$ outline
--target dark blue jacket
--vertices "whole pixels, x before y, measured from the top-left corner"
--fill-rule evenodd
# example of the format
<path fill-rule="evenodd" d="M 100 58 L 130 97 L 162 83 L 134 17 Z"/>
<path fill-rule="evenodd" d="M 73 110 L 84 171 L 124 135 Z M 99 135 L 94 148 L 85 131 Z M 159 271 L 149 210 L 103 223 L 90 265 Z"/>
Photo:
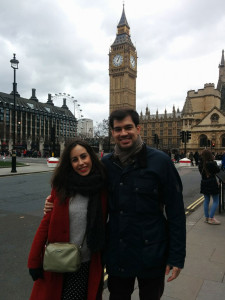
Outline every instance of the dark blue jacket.
<path fill-rule="evenodd" d="M 102 160 L 106 168 L 108 176 L 109 201 L 108 206 L 109 212 L 107 249 L 105 257 L 106 261 L 107 274 L 124 277 L 136 276 L 143 277 L 157 277 L 164 274 L 166 264 L 182 268 L 184 264 L 186 235 L 185 217 L 182 193 L 182 184 L 178 173 L 169 156 L 160 151 L 151 148 L 144 145 L 132 164 L 126 167 L 122 167 L 112 154 L 104 156 Z M 163 203 L 165 207 L 167 221 L 163 213 Z"/>

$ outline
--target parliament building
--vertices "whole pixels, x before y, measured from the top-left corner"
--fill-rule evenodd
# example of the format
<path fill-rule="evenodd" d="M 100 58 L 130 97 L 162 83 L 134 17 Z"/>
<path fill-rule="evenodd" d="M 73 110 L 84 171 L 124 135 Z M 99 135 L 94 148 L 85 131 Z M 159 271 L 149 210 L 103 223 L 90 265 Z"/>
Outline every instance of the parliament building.
<path fill-rule="evenodd" d="M 182 110 L 180 111 L 171 105 L 171 113 L 166 110 L 161 115 L 157 110 L 156 114 L 151 114 L 151 102 L 147 106 L 145 112 L 140 112 L 141 136 L 145 143 L 150 146 L 156 147 L 162 150 L 174 153 L 179 152 L 191 152 L 200 151 L 207 147 L 216 153 L 222 153 L 225 149 L 225 80 L 224 49 L 219 66 L 219 76 L 217 86 L 212 83 L 206 83 L 203 88 L 196 90 L 191 90 L 187 92 L 187 96 Z M 131 40 L 130 34 L 130 30 L 123 6 L 122 16 L 117 27 L 117 32 L 115 40 L 111 47 L 109 54 L 110 99 L 109 112 L 119 108 L 128 107 L 136 109 L 136 89 L 137 67 L 137 52 Z M 182 131 L 189 132 L 190 138 L 183 143 L 180 137 Z"/>

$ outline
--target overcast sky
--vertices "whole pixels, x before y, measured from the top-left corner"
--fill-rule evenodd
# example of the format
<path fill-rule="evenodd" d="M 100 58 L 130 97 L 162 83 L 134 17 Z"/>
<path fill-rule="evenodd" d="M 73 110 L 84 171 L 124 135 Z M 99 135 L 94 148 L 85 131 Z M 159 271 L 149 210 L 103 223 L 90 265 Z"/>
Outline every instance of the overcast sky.
<path fill-rule="evenodd" d="M 66 93 L 77 99 L 84 117 L 92 119 L 96 122 L 108 117 L 109 107 L 109 90 L 108 57 L 109 49 L 116 36 L 117 26 L 121 16 L 123 7 L 123 0 L 1 0 L 0 7 L 0 91 L 8 93 L 12 91 L 13 71 L 10 66 L 10 60 L 15 52 L 20 65 L 17 74 L 18 91 L 22 97 L 30 98 L 32 88 L 36 88 L 36 94 L 40 102 L 47 102 L 48 93 Z M 224 33 L 225 29 L 225 0 L 125 0 L 125 11 L 130 30 L 132 41 L 136 47 L 138 56 L 137 99 L 137 112 L 144 112 L 147 105 L 153 115 L 158 108 L 159 113 L 163 113 L 166 107 L 167 112 L 171 112 L 174 104 L 176 108 L 182 109 L 188 90 L 195 90 L 203 88 L 205 83 L 218 83 L 218 66 L 221 60 L 222 51 L 225 47 Z M 62 98 L 58 97 L 55 101 L 55 105 L 62 106 Z M 68 99 L 67 103 L 73 112 L 74 107 L 72 101 Z"/>

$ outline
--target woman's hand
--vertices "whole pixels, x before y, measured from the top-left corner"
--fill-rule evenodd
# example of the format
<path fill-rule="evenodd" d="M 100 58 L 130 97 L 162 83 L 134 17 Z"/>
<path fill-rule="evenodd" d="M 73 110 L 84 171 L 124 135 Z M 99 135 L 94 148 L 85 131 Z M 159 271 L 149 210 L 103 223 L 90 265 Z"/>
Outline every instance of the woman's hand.
<path fill-rule="evenodd" d="M 51 202 L 49 202 L 49 201 L 51 197 L 51 195 L 50 195 L 46 198 L 44 208 L 44 214 L 46 214 L 52 211 L 52 210 L 54 206 L 55 205 Z"/>
<path fill-rule="evenodd" d="M 41 268 L 38 268 L 34 269 L 29 269 L 29 273 L 33 280 L 34 281 L 39 280 L 37 279 L 43 278 L 43 269 Z"/>

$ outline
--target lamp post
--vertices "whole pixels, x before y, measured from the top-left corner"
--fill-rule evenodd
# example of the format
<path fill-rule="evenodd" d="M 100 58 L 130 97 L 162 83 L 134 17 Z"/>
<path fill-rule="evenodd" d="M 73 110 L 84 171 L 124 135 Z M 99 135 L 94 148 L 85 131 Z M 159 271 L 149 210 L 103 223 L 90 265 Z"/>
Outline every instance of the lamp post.
<path fill-rule="evenodd" d="M 16 104 L 16 69 L 18 69 L 18 66 L 19 62 L 16 58 L 16 54 L 13 54 L 13 59 L 10 60 L 11 66 L 13 68 L 14 72 L 13 92 L 14 100 L 13 118 L 13 142 L 12 159 L 12 167 L 11 171 L 12 173 L 16 173 L 17 172 L 16 167 L 16 158 L 15 141 L 15 122 Z"/>

